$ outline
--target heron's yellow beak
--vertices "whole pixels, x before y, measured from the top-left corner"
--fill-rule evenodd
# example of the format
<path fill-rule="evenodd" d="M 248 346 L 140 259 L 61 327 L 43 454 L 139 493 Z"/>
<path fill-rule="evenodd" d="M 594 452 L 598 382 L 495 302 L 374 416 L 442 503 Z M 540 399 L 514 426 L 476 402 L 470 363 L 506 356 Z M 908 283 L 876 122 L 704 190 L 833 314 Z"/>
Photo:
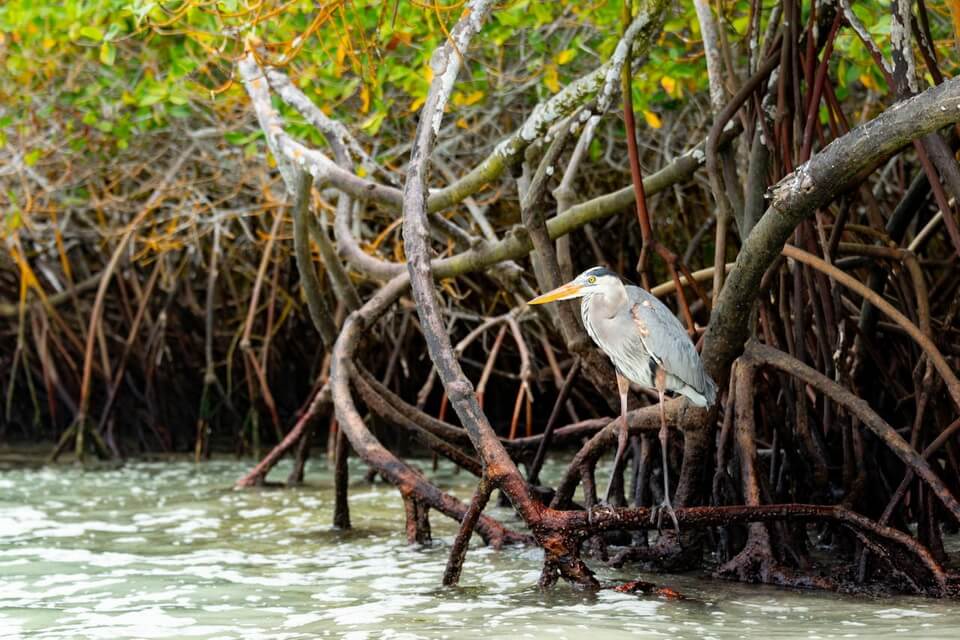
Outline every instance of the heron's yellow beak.
<path fill-rule="evenodd" d="M 528 301 L 528 305 L 535 305 L 547 303 L 560 300 L 565 300 L 580 297 L 583 287 L 574 283 L 567 283 L 555 289 Z"/>

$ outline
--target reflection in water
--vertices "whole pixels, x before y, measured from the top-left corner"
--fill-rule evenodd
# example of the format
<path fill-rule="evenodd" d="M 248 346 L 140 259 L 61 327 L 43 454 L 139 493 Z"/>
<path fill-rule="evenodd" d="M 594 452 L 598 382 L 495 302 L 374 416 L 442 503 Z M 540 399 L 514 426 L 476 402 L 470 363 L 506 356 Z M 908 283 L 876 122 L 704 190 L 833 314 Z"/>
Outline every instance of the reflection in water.
<path fill-rule="evenodd" d="M 737 638 L 741 637 L 870 638 L 908 633 L 914 638 L 955 638 L 960 628 L 960 604 L 905 598 L 873 600 L 745 586 L 682 576 L 639 576 L 629 571 L 600 570 L 602 580 L 647 579 L 679 589 L 695 600 L 674 602 L 608 591 L 583 595 L 563 586 L 543 594 L 536 587 L 542 555 L 535 549 L 517 548 L 496 552 L 475 545 L 468 555 L 459 589 L 439 588 L 454 523 L 438 515 L 432 519 L 435 544 L 423 550 L 407 546 L 402 530 L 402 505 L 396 491 L 385 485 L 369 486 L 356 476 L 349 501 L 355 529 L 344 533 L 330 528 L 334 495 L 322 460 L 307 471 L 311 485 L 297 490 L 229 490 L 249 464 L 217 461 L 194 467 L 191 463 L 132 463 L 118 470 L 86 472 L 71 467 L 10 471 L 0 474 L 0 638 L 312 638 L 591 638 Z M 472 477 L 441 468 L 438 483 L 463 497 L 470 496 Z M 494 515 L 511 521 L 509 511 L 493 509 Z M 280 468 L 275 476 L 285 478 L 288 468 Z"/>

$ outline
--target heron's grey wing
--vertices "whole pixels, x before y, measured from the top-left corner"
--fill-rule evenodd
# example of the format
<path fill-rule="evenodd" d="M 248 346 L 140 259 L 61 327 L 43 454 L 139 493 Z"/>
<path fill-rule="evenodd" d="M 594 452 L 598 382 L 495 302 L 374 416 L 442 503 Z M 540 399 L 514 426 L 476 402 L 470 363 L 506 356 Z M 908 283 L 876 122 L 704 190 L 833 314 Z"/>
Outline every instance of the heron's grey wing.
<path fill-rule="evenodd" d="M 670 375 L 692 388 L 711 402 L 714 394 L 715 385 L 706 372 L 700 357 L 682 325 L 673 312 L 654 296 L 642 288 L 628 285 L 627 293 L 631 306 L 631 316 L 648 351 L 662 368 Z"/>

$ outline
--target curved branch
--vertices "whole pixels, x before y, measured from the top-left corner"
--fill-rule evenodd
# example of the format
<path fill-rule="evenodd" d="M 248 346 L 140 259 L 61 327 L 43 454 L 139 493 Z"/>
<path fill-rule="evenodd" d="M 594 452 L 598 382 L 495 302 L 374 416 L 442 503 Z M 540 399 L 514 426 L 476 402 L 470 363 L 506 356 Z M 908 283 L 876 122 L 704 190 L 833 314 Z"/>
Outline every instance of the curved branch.
<path fill-rule="evenodd" d="M 867 176 L 879 163 L 914 139 L 960 120 L 960 78 L 954 78 L 891 107 L 869 122 L 836 139 L 772 188 L 771 205 L 744 242 L 741 251 L 713 310 L 704 345 L 703 358 L 709 372 L 719 384 L 724 385 L 730 364 L 742 349 L 749 335 L 749 311 L 760 289 L 760 282 L 765 271 L 777 258 L 787 239 L 801 221 Z"/>
<path fill-rule="evenodd" d="M 296 109 L 303 117 L 325 137 L 330 145 L 338 164 L 347 166 L 352 155 L 370 174 L 379 173 L 389 180 L 393 181 L 393 177 L 371 159 L 342 123 L 330 118 L 290 81 L 289 77 L 274 67 L 267 67 L 265 71 L 268 82 L 284 102 Z"/>
<path fill-rule="evenodd" d="M 829 520 L 841 523 L 859 535 L 869 535 L 868 541 L 880 541 L 887 547 L 894 546 L 910 555 L 926 571 L 928 578 L 936 587 L 935 593 L 942 596 L 947 594 L 947 572 L 928 550 L 907 534 L 891 527 L 883 526 L 864 516 L 840 506 L 805 504 L 771 504 L 753 506 L 679 507 L 675 511 L 676 519 L 684 529 L 741 523 L 764 522 L 779 520 L 810 521 Z M 604 507 L 587 512 L 569 512 L 569 525 L 577 530 L 577 535 L 585 538 L 600 532 L 614 530 L 646 529 L 651 527 L 649 508 L 616 509 Z M 886 559 L 904 564 L 905 559 L 893 554 Z"/>
<path fill-rule="evenodd" d="M 475 247 L 449 257 L 432 261 L 435 278 L 452 277 L 484 269 L 497 263 L 524 257 L 533 250 L 533 242 L 522 227 L 515 227 L 502 239 L 496 242 L 481 242 Z M 605 219 L 633 205 L 635 201 L 635 191 L 632 185 L 573 206 L 546 221 L 547 231 L 552 241 L 565 236 L 591 223 Z M 353 268 L 369 277 L 380 280 L 388 280 L 405 271 L 405 264 L 382 259 L 364 252 L 350 230 L 350 217 L 337 215 L 334 225 L 338 251 Z M 666 190 L 676 184 L 690 179 L 705 162 L 704 147 L 701 143 L 678 157 L 658 171 L 643 179 L 644 190 L 648 197 Z M 724 132 L 720 144 L 726 144 L 740 132 L 735 128 Z"/>
<path fill-rule="evenodd" d="M 359 309 L 347 317 L 332 351 L 331 364 L 330 387 L 338 423 L 355 451 L 366 462 L 374 466 L 383 477 L 396 486 L 403 496 L 417 495 L 417 499 L 443 514 L 461 522 L 468 511 L 468 506 L 438 488 L 384 447 L 368 430 L 353 401 L 349 384 L 355 351 L 361 336 L 399 297 L 409 285 L 409 277 L 404 274 L 394 278 L 380 289 Z M 476 528 L 486 542 L 495 546 L 527 540 L 527 536 L 511 531 L 492 518 L 481 516 Z"/>
<path fill-rule="evenodd" d="M 269 146 L 291 191 L 294 183 L 291 165 L 298 165 L 313 175 L 319 184 L 328 183 L 358 199 L 370 200 L 398 209 L 402 206 L 401 190 L 362 178 L 336 164 L 320 151 L 309 148 L 295 140 L 283 130 L 282 122 L 270 103 L 266 79 L 277 89 L 283 99 L 299 111 L 326 136 L 336 152 L 345 143 L 356 152 L 332 121 L 317 117 L 318 109 L 282 75 L 272 69 L 262 70 L 251 52 L 237 63 L 243 81 L 252 101 Z M 613 56 L 596 69 L 568 85 L 549 99 L 538 104 L 522 125 L 509 137 L 498 144 L 492 153 L 472 170 L 445 188 L 431 192 L 427 201 L 428 212 L 434 212 L 459 203 L 502 175 L 504 171 L 521 160 L 526 149 L 552 126 L 572 113 L 600 92 L 606 95 L 610 75 L 617 73 L 623 61 L 620 56 L 630 42 L 648 33 L 650 24 L 662 12 L 665 2 L 657 0 L 651 10 L 641 11 L 616 48 Z"/>
<path fill-rule="evenodd" d="M 481 476 L 482 468 L 479 462 L 448 442 L 427 431 L 399 412 L 375 391 L 362 373 L 353 378 L 360 395 L 368 409 L 385 420 L 401 427 L 411 433 L 414 438 L 432 451 L 445 457 L 475 476 Z"/>
<path fill-rule="evenodd" d="M 296 188 L 295 203 L 293 209 L 293 232 L 296 261 L 310 316 L 316 329 L 320 334 L 324 345 L 328 348 L 332 345 L 336 337 L 331 311 L 322 293 L 319 279 L 312 258 L 308 236 L 308 225 L 309 205 L 312 177 L 307 172 L 299 172 Z"/>
<path fill-rule="evenodd" d="M 892 306 L 881 296 L 862 283 L 821 259 L 815 256 L 790 245 L 786 245 L 782 250 L 783 255 L 812 267 L 826 274 L 833 279 L 856 292 L 889 317 L 911 337 L 925 353 L 942 377 L 955 404 L 960 408 L 960 381 L 931 339 L 912 322 Z"/>
<path fill-rule="evenodd" d="M 650 293 L 657 297 L 664 297 L 675 291 L 677 287 L 677 281 L 671 279 L 657 285 L 650 289 Z M 712 279 L 716 267 L 711 266 L 695 271 L 691 275 L 693 280 L 697 282 L 704 282 Z M 691 280 L 685 275 L 679 278 L 680 282 L 680 286 L 688 286 Z M 730 262 L 725 264 L 725 272 L 729 273 L 735 263 Z"/>
<path fill-rule="evenodd" d="M 606 422 L 581 448 L 573 458 L 559 484 L 551 505 L 555 510 L 567 507 L 572 499 L 581 475 L 580 470 L 591 465 L 608 449 L 612 447 L 617 440 L 619 429 L 619 419 L 606 419 Z M 658 405 L 650 405 L 627 413 L 628 433 L 638 433 L 642 431 L 653 431 L 661 427 Z M 665 402 L 664 409 L 668 425 L 683 424 L 684 414 L 690 407 L 681 399 L 673 399 Z M 554 436 L 586 435 L 585 431 L 596 430 L 598 419 L 558 429 Z"/>
<path fill-rule="evenodd" d="M 309 231 L 317 245 L 333 289 L 338 299 L 344 302 L 349 311 L 359 308 L 361 301 L 340 260 L 336 250 L 328 237 L 325 216 L 322 223 L 317 221 L 316 216 L 309 216 Z M 347 219 L 353 200 L 346 194 L 342 193 L 338 196 L 337 211 L 337 219 Z"/>
<path fill-rule="evenodd" d="M 746 347 L 745 356 L 771 366 L 799 379 L 817 389 L 851 412 L 894 452 L 903 462 L 928 484 L 933 492 L 948 510 L 956 517 L 960 518 L 960 504 L 943 482 L 934 472 L 924 457 L 907 442 L 863 400 L 811 367 L 772 347 L 751 341 Z"/>
<path fill-rule="evenodd" d="M 420 116 L 404 188 L 403 223 L 404 250 L 407 256 L 410 280 L 423 334 L 432 359 L 452 405 L 484 462 L 485 475 L 509 497 L 528 524 L 535 526 L 539 521 L 539 510 L 519 472 L 501 444 L 479 405 L 473 387 L 461 369 L 442 318 L 433 283 L 434 276 L 428 243 L 427 212 L 427 175 L 429 171 L 429 158 L 439 132 L 445 106 L 460 68 L 460 52 L 464 51 L 489 11 L 493 0 L 474 0 L 451 33 L 451 38 L 434 52 L 431 62 L 434 78 Z"/>
<path fill-rule="evenodd" d="M 315 417 L 330 404 L 331 400 L 329 385 L 324 385 L 314 396 L 307 409 L 281 441 L 250 471 L 234 484 L 234 488 L 245 488 L 263 485 L 268 473 L 284 455 L 296 445 L 311 426 Z"/>

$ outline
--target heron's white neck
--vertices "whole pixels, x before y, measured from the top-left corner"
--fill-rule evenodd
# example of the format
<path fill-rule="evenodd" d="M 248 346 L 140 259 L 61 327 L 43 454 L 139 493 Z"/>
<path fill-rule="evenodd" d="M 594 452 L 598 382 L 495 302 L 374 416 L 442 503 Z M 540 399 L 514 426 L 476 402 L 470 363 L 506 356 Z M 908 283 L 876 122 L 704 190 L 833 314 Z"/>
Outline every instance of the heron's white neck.
<path fill-rule="evenodd" d="M 594 310 L 594 312 L 601 314 L 605 317 L 610 318 L 614 317 L 618 312 L 627 307 L 627 294 L 624 284 L 618 279 L 610 278 L 609 282 L 605 282 L 603 286 L 589 291 L 584 297 L 583 302 Z"/>

